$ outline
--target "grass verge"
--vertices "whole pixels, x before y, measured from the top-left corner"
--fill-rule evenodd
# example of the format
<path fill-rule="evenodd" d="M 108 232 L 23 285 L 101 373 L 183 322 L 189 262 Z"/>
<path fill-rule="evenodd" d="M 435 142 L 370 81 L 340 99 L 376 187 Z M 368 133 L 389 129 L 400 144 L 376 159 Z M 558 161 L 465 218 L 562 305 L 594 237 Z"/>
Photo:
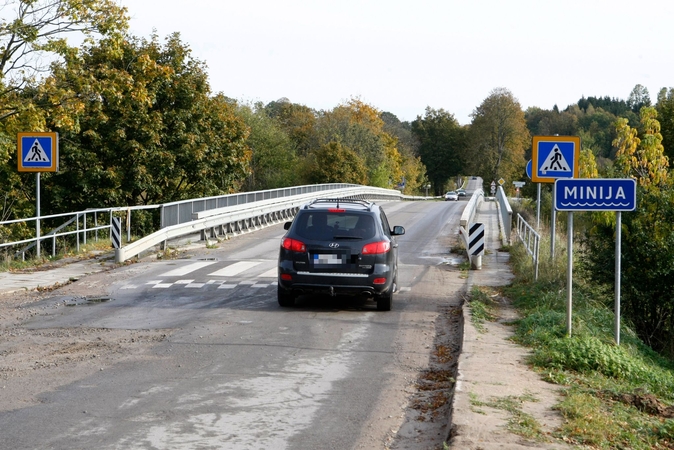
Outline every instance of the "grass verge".
<path fill-rule="evenodd" d="M 562 277 L 558 274 L 566 267 L 548 267 L 542 272 L 551 274 L 534 281 L 530 278 L 531 268 L 526 268 L 528 258 L 522 246 L 515 245 L 511 250 L 511 262 L 517 278 L 503 293 L 512 300 L 522 318 L 516 322 L 515 341 L 532 349 L 531 364 L 547 380 L 564 386 L 563 401 L 557 406 L 565 420 L 564 426 L 554 436 L 570 444 L 599 449 L 674 449 L 674 362 L 662 357 L 641 342 L 624 323 L 621 332 L 621 346 L 616 345 L 613 330 L 614 316 L 607 299 L 590 284 L 583 284 L 582 280 L 574 285 L 572 337 L 566 335 L 566 294 Z"/>

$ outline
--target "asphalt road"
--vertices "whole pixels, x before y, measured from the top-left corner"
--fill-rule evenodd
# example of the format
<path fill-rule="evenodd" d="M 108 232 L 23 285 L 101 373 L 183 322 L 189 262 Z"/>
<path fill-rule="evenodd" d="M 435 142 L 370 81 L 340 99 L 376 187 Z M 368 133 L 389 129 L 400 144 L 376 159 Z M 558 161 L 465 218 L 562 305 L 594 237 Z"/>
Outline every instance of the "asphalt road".
<path fill-rule="evenodd" d="M 464 284 L 456 271 L 445 270 L 451 262 L 449 251 L 465 202 L 392 202 L 383 204 L 391 225 L 404 225 L 407 233 L 399 238 L 399 293 L 395 295 L 392 312 L 377 312 L 374 303 L 337 298 L 305 297 L 296 308 L 280 309 L 276 300 L 276 257 L 283 228 L 280 224 L 226 241 L 216 249 L 205 250 L 186 259 L 140 263 L 115 270 L 109 301 L 60 309 L 33 318 L 26 326 L 33 328 L 61 328 L 82 327 L 116 329 L 165 330 L 168 338 L 154 345 L 150 356 L 125 362 L 42 395 L 39 404 L 1 413 L 2 448 L 105 449 L 254 449 L 382 448 L 385 441 L 394 446 L 390 429 L 401 427 L 410 383 L 427 364 L 440 305 L 458 303 L 458 293 Z"/>

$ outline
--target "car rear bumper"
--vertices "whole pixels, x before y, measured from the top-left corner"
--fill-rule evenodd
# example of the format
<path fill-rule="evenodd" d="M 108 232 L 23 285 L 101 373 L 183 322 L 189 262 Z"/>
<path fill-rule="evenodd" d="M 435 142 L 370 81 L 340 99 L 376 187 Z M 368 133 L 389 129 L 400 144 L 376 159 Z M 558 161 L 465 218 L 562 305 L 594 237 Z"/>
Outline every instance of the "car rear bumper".
<path fill-rule="evenodd" d="M 386 294 L 393 286 L 393 275 L 389 265 L 376 264 L 373 273 L 369 274 L 355 273 L 351 274 L 341 273 L 316 273 L 288 270 L 280 266 L 278 283 L 281 288 L 300 294 L 317 293 L 332 295 L 360 295 L 374 297 Z M 385 278 L 385 282 L 381 284 L 374 284 L 374 280 L 378 278 Z M 289 276 L 291 280 L 281 279 L 281 275 Z"/>

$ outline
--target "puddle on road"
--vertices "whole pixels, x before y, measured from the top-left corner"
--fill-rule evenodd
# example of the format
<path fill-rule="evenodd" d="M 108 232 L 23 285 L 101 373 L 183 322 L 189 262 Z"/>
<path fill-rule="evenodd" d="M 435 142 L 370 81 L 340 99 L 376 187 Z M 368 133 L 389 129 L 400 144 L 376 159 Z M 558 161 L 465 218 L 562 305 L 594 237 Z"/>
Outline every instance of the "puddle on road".
<path fill-rule="evenodd" d="M 456 257 L 443 257 L 442 260 L 443 260 L 442 264 L 445 264 L 454 266 L 458 266 L 462 264 L 468 260 L 464 257 L 458 256 Z"/>

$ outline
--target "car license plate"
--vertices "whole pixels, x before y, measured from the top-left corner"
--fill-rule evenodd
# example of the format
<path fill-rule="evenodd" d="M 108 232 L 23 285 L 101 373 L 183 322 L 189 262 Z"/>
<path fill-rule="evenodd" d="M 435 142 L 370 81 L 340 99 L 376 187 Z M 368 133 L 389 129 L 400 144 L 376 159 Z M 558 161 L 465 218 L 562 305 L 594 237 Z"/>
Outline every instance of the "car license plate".
<path fill-rule="evenodd" d="M 313 260 L 314 266 L 318 266 L 329 265 L 327 266 L 346 264 L 346 254 L 313 254 Z"/>

